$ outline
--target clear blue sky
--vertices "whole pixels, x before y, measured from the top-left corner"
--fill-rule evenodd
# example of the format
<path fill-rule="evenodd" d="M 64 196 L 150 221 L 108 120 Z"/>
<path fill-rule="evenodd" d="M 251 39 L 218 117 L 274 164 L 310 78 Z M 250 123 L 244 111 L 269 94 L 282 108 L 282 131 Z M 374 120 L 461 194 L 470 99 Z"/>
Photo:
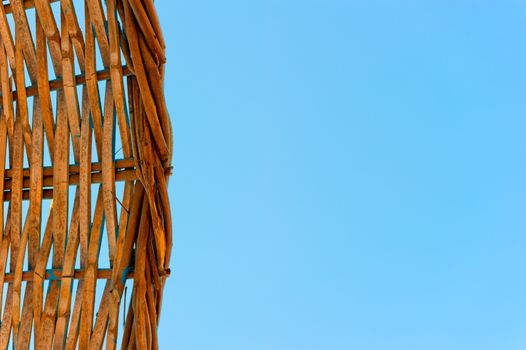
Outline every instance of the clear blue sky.
<path fill-rule="evenodd" d="M 403 350 L 520 350 L 526 348 L 526 9 L 525 1 L 310 0 L 176 1 L 156 1 L 168 46 L 166 92 L 175 132 L 175 174 L 170 183 L 175 227 L 173 274 L 167 285 L 160 329 L 160 348 L 186 350 Z"/>

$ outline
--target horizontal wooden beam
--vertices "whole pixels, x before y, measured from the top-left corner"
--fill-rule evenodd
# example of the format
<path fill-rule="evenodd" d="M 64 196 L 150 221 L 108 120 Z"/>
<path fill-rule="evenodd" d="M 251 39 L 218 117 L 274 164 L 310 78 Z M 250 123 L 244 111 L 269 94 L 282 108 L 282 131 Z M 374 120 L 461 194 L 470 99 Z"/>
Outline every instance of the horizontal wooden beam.
<path fill-rule="evenodd" d="M 48 269 L 43 277 L 44 280 L 61 280 L 67 278 L 71 278 L 75 279 L 80 280 L 84 279 L 85 275 L 85 271 L 81 269 L 75 269 L 72 276 L 63 276 L 61 269 Z M 112 278 L 113 270 L 109 268 L 97 269 L 97 279 L 107 280 Z M 22 274 L 22 281 L 34 281 L 34 271 L 24 271 Z M 127 280 L 128 279 L 133 279 L 135 276 L 134 272 L 131 268 L 119 277 Z M 15 273 L 6 273 L 4 277 L 4 283 L 10 283 L 14 282 L 15 277 Z M 169 277 L 171 273 L 171 269 L 167 269 L 163 271 L 163 276 Z"/>
<path fill-rule="evenodd" d="M 132 157 L 125 159 L 120 159 L 115 161 L 115 181 L 132 181 L 138 179 L 135 167 L 135 161 Z M 53 193 L 52 189 L 53 185 L 53 167 L 44 167 L 43 172 L 43 199 L 49 199 L 53 198 Z M 5 171 L 4 180 L 4 201 L 8 201 L 11 199 L 12 179 L 14 172 L 13 168 Z M 101 162 L 94 162 L 91 166 L 92 170 L 91 175 L 91 181 L 93 184 L 102 183 L 102 166 Z M 69 185 L 78 185 L 80 182 L 80 166 L 76 164 L 69 166 Z M 23 169 L 23 199 L 25 200 L 29 199 L 30 185 L 30 170 L 26 168 L 27 169 Z"/>
<path fill-rule="evenodd" d="M 115 161 L 115 181 L 129 181 L 137 179 L 134 160 L 131 158 Z M 100 162 L 96 163 L 92 163 L 91 182 L 94 183 L 102 183 L 102 166 Z M 78 185 L 80 181 L 79 165 L 70 165 L 69 170 L 69 185 Z M 43 187 L 53 187 L 53 167 L 45 167 L 43 170 Z M 10 169 L 5 172 L 4 185 L 4 190 L 12 190 L 12 180 L 14 169 Z M 30 189 L 30 173 L 29 169 L 23 169 L 23 189 Z"/>
<path fill-rule="evenodd" d="M 84 279 L 85 274 L 85 270 L 76 269 L 72 276 L 62 276 L 62 269 L 51 269 L 46 271 L 45 276 L 43 276 L 43 280 L 61 280 L 67 278 L 71 278 L 79 280 Z M 97 279 L 111 279 L 113 271 L 112 269 L 99 269 L 97 273 Z M 30 281 L 34 280 L 34 271 L 24 271 L 22 274 L 22 281 Z M 4 283 L 9 283 L 14 282 L 15 277 L 15 273 L 7 273 L 4 278 Z M 126 279 L 134 279 L 134 271 L 130 271 L 123 276 Z"/>
<path fill-rule="evenodd" d="M 121 159 L 115 160 L 115 170 L 119 169 L 134 168 L 135 164 L 135 160 L 132 158 Z M 80 165 L 76 164 L 71 164 L 73 165 L 69 165 L 69 174 L 71 175 L 80 173 Z M 102 162 L 93 162 L 91 165 L 92 172 L 98 172 L 102 171 Z M 53 166 L 47 166 L 43 168 L 43 175 L 44 177 L 53 175 Z M 13 177 L 14 171 L 13 169 L 6 169 L 4 177 L 6 179 L 10 179 Z M 23 177 L 30 177 L 30 170 L 26 167 L 23 171 Z"/>
<path fill-rule="evenodd" d="M 115 174 L 115 181 L 119 182 L 137 180 L 138 178 L 135 169 L 128 169 L 120 170 L 116 169 Z M 91 183 L 94 184 L 102 183 L 102 172 L 91 172 Z M 69 185 L 79 185 L 80 181 L 80 174 L 69 174 Z M 43 177 L 43 187 L 53 187 L 53 175 Z M 23 178 L 23 189 L 30 189 L 30 178 Z M 5 180 L 4 185 L 5 190 L 12 190 L 12 180 Z"/>
<path fill-rule="evenodd" d="M 53 197 L 53 189 L 43 189 L 43 199 L 52 199 Z M 4 202 L 12 200 L 11 199 L 12 195 L 11 191 L 4 191 Z M 22 193 L 22 199 L 25 200 L 29 200 L 30 191 L 29 189 L 25 189 Z"/>
<path fill-rule="evenodd" d="M 129 164 L 134 162 L 133 158 L 129 158 L 115 161 L 115 181 L 118 182 L 138 180 L 136 169 Z M 43 189 L 43 199 L 53 199 L 53 179 L 52 168 L 46 167 L 44 168 Z M 102 183 L 101 163 L 92 163 L 91 184 L 97 184 Z M 10 174 L 4 180 L 4 201 L 10 201 L 12 195 L 11 191 L 12 185 L 12 169 L 5 172 Z M 24 174 L 22 196 L 22 200 L 29 200 L 30 188 L 29 177 L 29 170 L 24 168 Z M 79 180 L 78 165 L 70 165 L 69 182 L 71 186 L 79 185 Z M 170 175 L 173 169 L 171 166 L 165 169 L 165 175 Z M 94 168 L 98 171 L 93 171 Z"/>
<path fill-rule="evenodd" d="M 35 3 L 34 0 L 25 0 L 23 3 L 24 9 L 30 9 L 35 7 Z M 10 3 L 2 5 L 4 6 L 4 11 L 8 14 L 12 13 L 12 8 Z M 49 0 L 50 3 L 58 2 L 60 0 Z"/>
<path fill-rule="evenodd" d="M 62 78 L 58 78 L 50 81 L 49 82 L 50 91 L 55 91 L 63 88 L 64 84 Z M 109 69 L 102 70 L 96 72 L 97 81 L 102 81 L 111 79 L 111 74 Z M 26 88 L 26 96 L 29 97 L 38 95 L 38 85 L 31 85 Z M 86 84 L 86 78 L 85 74 L 80 74 L 75 76 L 75 86 Z M 128 76 L 134 73 L 126 66 L 122 67 L 123 76 Z M 17 100 L 17 91 L 15 90 L 12 92 L 13 100 Z M 0 98 L 2 95 L 0 92 Z"/>

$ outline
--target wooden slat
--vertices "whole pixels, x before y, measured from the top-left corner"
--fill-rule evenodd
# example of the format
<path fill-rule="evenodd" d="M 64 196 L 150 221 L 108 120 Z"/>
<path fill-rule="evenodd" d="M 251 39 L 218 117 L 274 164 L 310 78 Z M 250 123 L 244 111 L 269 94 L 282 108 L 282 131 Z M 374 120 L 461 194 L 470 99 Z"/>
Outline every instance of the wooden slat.
<path fill-rule="evenodd" d="M 58 27 L 48 0 L 35 0 L 36 13 L 39 20 L 36 27 L 41 26 L 46 37 L 51 58 L 51 62 L 56 76 L 57 78 L 62 77 L 62 69 L 61 38 Z M 46 42 L 39 44 L 44 46 Z"/>
<path fill-rule="evenodd" d="M 124 98 L 125 98 L 120 48 L 120 32 L 119 25 L 116 19 L 116 0 L 107 0 L 108 11 L 109 33 L 110 55 L 110 64 L 111 82 L 116 113 L 117 113 L 122 148 L 124 157 L 132 157 L 132 147 L 130 137 L 130 132 L 127 121 L 126 115 Z"/>
<path fill-rule="evenodd" d="M 89 348 L 96 350 L 101 350 L 104 343 L 104 339 L 106 335 L 106 329 L 108 321 L 108 312 L 109 314 L 108 306 L 110 299 L 110 295 L 111 281 L 107 279 L 105 289 L 104 289 L 99 308 L 99 311 L 96 316 L 96 320 L 92 335 L 90 341 Z"/>
<path fill-rule="evenodd" d="M 23 120 L 27 117 L 27 102 L 24 98 L 17 103 L 13 145 L 11 149 L 13 156 L 13 168 L 14 172 L 13 177 L 11 228 L 10 234 L 11 238 L 11 246 L 10 269 L 15 271 L 20 263 L 24 259 L 25 246 L 27 242 L 27 230 L 22 236 L 22 222 L 23 218 L 22 207 L 22 194 L 24 143 L 24 124 Z M 21 282 L 17 281 L 12 287 L 12 297 L 7 300 L 12 313 L 11 320 L 13 327 L 13 342 L 16 346 L 20 317 Z M 22 49 L 20 39 L 17 35 L 16 46 L 16 52 L 17 72 L 16 77 L 17 84 L 24 86 L 23 62 Z"/>
<path fill-rule="evenodd" d="M 102 112 L 99 91 L 99 86 L 97 77 L 96 58 L 95 40 L 93 30 L 87 30 L 86 34 L 85 51 L 86 55 L 85 60 L 85 78 L 88 98 L 89 102 L 94 136 L 98 159 L 102 158 Z M 88 28 L 92 27 L 89 7 L 90 1 L 85 1 L 85 27 Z"/>
<path fill-rule="evenodd" d="M 125 159 L 119 159 L 115 160 L 115 170 L 134 169 L 135 161 L 133 158 L 127 158 Z M 70 176 L 72 175 L 79 174 L 81 170 L 79 165 L 74 164 L 68 166 L 68 171 Z M 91 162 L 91 168 L 92 172 L 101 172 L 102 168 L 102 162 Z M 53 167 L 47 166 L 42 169 L 43 177 L 53 176 Z M 4 178 L 8 179 L 12 178 L 14 172 L 13 169 L 6 169 L 5 172 Z M 30 168 L 23 168 L 23 177 L 30 177 Z"/>
<path fill-rule="evenodd" d="M 20 60 L 16 57 L 16 64 L 20 64 L 24 65 L 24 62 L 30 78 L 32 82 L 36 83 L 36 57 L 35 46 L 23 4 L 23 0 L 11 0 L 12 13 L 15 25 L 16 36 L 16 45 L 20 47 L 23 53 L 23 59 Z"/>
<path fill-rule="evenodd" d="M 63 263 L 66 238 L 68 227 L 68 199 L 69 177 L 68 171 L 69 149 L 69 136 L 67 115 L 65 97 L 63 92 L 59 90 L 58 95 L 57 118 L 55 140 L 55 157 L 53 171 L 53 204 L 55 211 L 53 218 L 53 267 L 60 267 Z"/>
<path fill-rule="evenodd" d="M 84 349 L 89 345 L 93 326 L 95 292 L 96 288 L 96 282 L 98 274 L 98 268 L 97 264 L 99 255 L 102 230 L 103 210 L 103 193 L 100 185 L 99 188 L 93 221 L 90 239 L 89 240 L 87 262 L 85 274 L 84 289 L 81 320 L 80 319 L 81 324 L 79 338 L 79 348 Z"/>
<path fill-rule="evenodd" d="M 80 155 L 79 177 L 80 195 L 80 213 L 81 215 L 79 224 L 80 236 L 79 240 L 80 248 L 80 267 L 85 268 L 87 263 L 88 243 L 90 233 L 91 217 L 91 195 L 92 171 L 99 169 L 102 165 L 99 162 L 98 166 L 92 163 L 92 129 L 90 123 L 89 105 L 87 87 L 83 92 L 83 112 L 81 124 Z M 73 171 L 70 165 L 70 183 L 72 183 L 71 175 Z M 123 163 L 122 168 L 126 167 Z"/>
<path fill-rule="evenodd" d="M 80 129 L 80 109 L 77 92 L 75 74 L 73 51 L 71 40 L 67 30 L 66 21 L 64 17 L 64 12 L 62 12 L 61 27 L 62 70 L 63 76 L 63 88 L 67 110 L 68 117 L 69 131 L 70 132 L 73 154 L 75 162 L 79 163 L 79 151 Z"/>
<path fill-rule="evenodd" d="M 23 350 L 28 349 L 31 340 L 31 336 L 33 323 L 33 298 L 31 297 L 33 288 L 33 283 L 31 282 L 26 283 L 25 294 L 23 295 L 28 295 L 30 297 L 24 297 L 22 312 L 21 323 L 18 341 L 16 346 L 17 350 Z"/>
<path fill-rule="evenodd" d="M 86 271 L 82 269 L 74 269 L 70 275 L 64 276 L 62 269 L 52 269 L 46 270 L 42 280 L 55 280 L 70 279 L 83 280 L 85 279 Z M 97 271 L 97 279 L 108 280 L 112 278 L 112 269 L 108 268 L 99 268 Z M 22 276 L 22 281 L 33 281 L 35 277 L 35 271 L 24 271 L 21 276 Z M 15 277 L 13 273 L 7 273 L 5 275 L 3 283 L 12 283 Z M 132 268 L 126 274 L 119 277 L 126 280 L 130 279 L 134 279 L 135 274 Z M 170 274 L 169 269 L 166 273 Z"/>
<path fill-rule="evenodd" d="M 114 146 L 115 128 L 115 121 L 113 97 L 112 85 L 107 83 L 106 88 L 105 105 L 104 109 L 105 115 L 103 127 L 102 163 L 102 183 L 104 210 L 108 243 L 110 264 L 113 264 L 116 246 L 116 234 L 117 222 L 116 203 L 115 198 L 116 194 L 115 183 L 115 173 L 114 158 L 115 150 Z"/>
<path fill-rule="evenodd" d="M 45 229 L 44 234 L 39 252 L 38 260 L 34 272 L 33 305 L 34 303 L 33 315 L 35 327 L 35 347 L 39 348 L 41 336 L 40 338 L 42 319 L 44 298 L 43 287 L 43 283 L 45 274 L 46 266 L 49 256 L 51 250 L 52 240 L 53 207 L 51 207 Z M 43 196 L 45 199 L 45 189 L 43 192 Z"/>
<path fill-rule="evenodd" d="M 7 56 L 9 62 L 11 67 L 16 67 L 15 56 L 14 42 L 13 38 L 9 24 L 4 6 L 0 6 L 0 36 L 2 40 L 2 45 L 5 49 Z"/>
<path fill-rule="evenodd" d="M 127 169 L 125 170 L 117 170 L 115 176 L 115 182 L 129 181 L 136 180 L 137 175 L 135 169 Z M 54 178 L 53 176 L 47 176 L 43 178 L 42 185 L 45 189 L 53 188 Z M 95 184 L 98 183 L 104 183 L 102 173 L 96 172 L 91 174 L 91 183 Z M 80 174 L 73 174 L 69 176 L 68 185 L 71 186 L 80 184 Z M 30 182 L 30 178 L 24 178 L 22 184 L 22 190 L 28 190 L 32 188 Z M 5 183 L 5 189 L 4 194 L 9 193 L 12 188 L 14 187 L 12 182 L 8 179 Z M 24 197 L 22 199 L 30 199 Z"/>
<path fill-rule="evenodd" d="M 90 20 L 91 20 L 91 25 L 85 27 L 90 28 L 92 25 L 97 38 L 100 50 L 102 61 L 105 67 L 109 67 L 109 46 L 108 39 L 105 26 L 106 20 L 102 6 L 101 0 L 87 0 L 86 2 Z"/>
<path fill-rule="evenodd" d="M 28 218 L 24 232 L 25 236 L 27 229 L 28 249 L 28 264 L 30 269 L 35 269 L 39 256 L 41 229 L 42 203 L 42 182 L 43 144 L 44 134 L 42 116 L 40 108 L 40 99 L 36 98 L 34 102 L 33 124 L 32 139 L 30 155 L 32 165 L 30 169 L 30 186 L 33 190 L 30 193 L 30 204 Z M 19 338 L 17 342 L 17 348 L 22 349 L 27 349 L 30 342 L 34 314 L 33 293 L 33 283 L 26 283 L 26 288 L 24 302 Z M 22 271 L 22 267 L 16 270 L 16 280 L 15 285 L 23 280 Z M 24 255 L 19 254 L 19 260 L 16 266 L 22 266 L 23 262 L 20 262 Z"/>
<path fill-rule="evenodd" d="M 25 0 L 23 3 L 24 10 L 25 9 L 30 9 L 35 7 L 35 0 Z M 9 4 L 3 4 L 4 9 L 5 13 L 9 14 L 13 12 L 11 4 L 7 3 Z M 46 0 L 47 2 L 52 3 L 60 1 L 61 0 Z"/>
<path fill-rule="evenodd" d="M 68 233 L 68 237 L 64 260 L 61 272 L 62 277 L 60 287 L 60 293 L 55 330 L 54 348 L 62 349 L 65 343 L 66 333 L 70 313 L 73 278 L 66 276 L 73 276 L 79 241 L 79 208 L 80 190 L 77 186 L 73 207 L 70 229 Z"/>
<path fill-rule="evenodd" d="M 66 21 L 68 32 L 71 39 L 76 52 L 77 61 L 82 72 L 85 70 L 85 46 L 84 41 L 79 23 L 76 14 L 75 8 L 72 0 L 61 0 L 61 9 Z"/>
<path fill-rule="evenodd" d="M 3 178 L 5 175 L 5 171 L 7 143 L 7 131 L 6 118 L 5 114 L 0 116 L 0 178 Z M 4 189 L 4 181 L 0 181 L 0 240 L 4 233 L 4 207 L 3 203 Z M 0 308 L 1 311 L 1 305 Z"/>
<path fill-rule="evenodd" d="M 40 104 L 40 109 L 45 130 L 49 156 L 52 162 L 54 158 L 54 127 L 55 127 L 51 102 L 50 90 L 50 86 L 48 82 L 48 65 L 46 45 L 46 39 L 44 35 L 44 30 L 40 22 L 38 13 L 37 12 L 35 20 L 37 43 L 37 88 Z M 12 95 L 10 92 L 8 98 L 12 99 Z M 4 106 L 5 102 L 6 98 L 4 98 Z"/>

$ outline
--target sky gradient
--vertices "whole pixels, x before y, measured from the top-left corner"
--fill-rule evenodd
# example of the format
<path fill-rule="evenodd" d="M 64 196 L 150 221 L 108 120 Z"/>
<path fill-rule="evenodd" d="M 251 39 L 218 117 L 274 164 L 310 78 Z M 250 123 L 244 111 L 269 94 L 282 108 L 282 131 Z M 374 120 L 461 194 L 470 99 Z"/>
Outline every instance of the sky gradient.
<path fill-rule="evenodd" d="M 161 348 L 185 350 L 355 350 L 518 350 L 526 348 L 526 4 L 522 1 L 310 0 L 196 1 L 156 1 L 167 44 L 166 93 L 174 128 L 174 173 L 170 185 L 174 223 L 173 273 L 166 287 L 159 336 Z"/>

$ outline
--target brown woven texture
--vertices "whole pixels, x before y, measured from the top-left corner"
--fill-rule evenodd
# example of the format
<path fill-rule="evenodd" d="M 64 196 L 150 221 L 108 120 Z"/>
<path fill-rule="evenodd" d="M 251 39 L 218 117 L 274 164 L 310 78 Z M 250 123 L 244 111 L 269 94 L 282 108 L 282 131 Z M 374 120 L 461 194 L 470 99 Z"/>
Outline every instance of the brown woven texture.
<path fill-rule="evenodd" d="M 71 349 L 158 348 L 157 333 L 164 285 L 168 276 L 172 242 L 172 225 L 167 188 L 168 178 L 171 172 L 172 132 L 163 89 L 165 45 L 153 0 L 11 0 L 0 5 L 0 64 L 1 98 L 0 133 L 0 171 L 4 180 L 0 182 L 0 256 L 0 349 L 13 348 Z"/>

